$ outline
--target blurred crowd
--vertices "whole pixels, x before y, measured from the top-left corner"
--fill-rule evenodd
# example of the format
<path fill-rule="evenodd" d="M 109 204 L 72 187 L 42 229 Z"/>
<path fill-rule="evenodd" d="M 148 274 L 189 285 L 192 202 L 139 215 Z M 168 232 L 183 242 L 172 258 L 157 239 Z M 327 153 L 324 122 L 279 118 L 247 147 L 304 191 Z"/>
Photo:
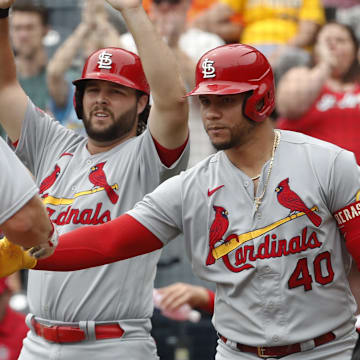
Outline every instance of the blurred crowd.
<path fill-rule="evenodd" d="M 360 70 L 359 61 L 360 21 L 360 0 L 144 0 L 143 4 L 150 18 L 176 56 L 184 79 L 189 91 L 195 83 L 195 66 L 200 56 L 208 50 L 227 43 L 245 43 L 257 47 L 269 60 L 275 73 L 277 105 L 272 117 L 276 128 L 298 131 L 338 145 L 353 152 L 360 163 L 360 143 L 357 138 L 360 127 Z M 77 117 L 73 105 L 74 87 L 71 81 L 80 76 L 84 60 L 94 51 L 103 47 L 118 47 L 137 52 L 135 43 L 120 17 L 102 0 L 17 0 L 11 11 L 10 34 L 16 61 L 18 78 L 26 93 L 38 107 L 51 114 L 64 126 L 85 135 L 82 123 Z M 217 338 L 210 321 L 212 315 L 204 312 L 199 323 L 180 322 L 166 318 L 155 309 L 153 324 L 160 358 L 164 360 L 208 359 L 214 356 Z M 207 283 L 193 277 L 181 242 L 175 241 L 165 248 L 159 263 L 154 287 L 162 288 L 178 282 L 188 283 L 181 288 L 190 291 L 200 286 L 212 289 Z M 189 167 L 214 152 L 202 125 L 197 100 L 191 98 L 189 123 L 191 148 Z M 8 303 L 12 294 L 26 293 L 26 273 L 20 273 L 0 284 L 1 315 L 5 313 L 11 316 Z M 5 317 L 0 317 L 0 354 L 7 349 L 5 339 L 9 325 Z M 17 302 L 13 307 L 23 313 L 27 312 L 26 303 Z"/>

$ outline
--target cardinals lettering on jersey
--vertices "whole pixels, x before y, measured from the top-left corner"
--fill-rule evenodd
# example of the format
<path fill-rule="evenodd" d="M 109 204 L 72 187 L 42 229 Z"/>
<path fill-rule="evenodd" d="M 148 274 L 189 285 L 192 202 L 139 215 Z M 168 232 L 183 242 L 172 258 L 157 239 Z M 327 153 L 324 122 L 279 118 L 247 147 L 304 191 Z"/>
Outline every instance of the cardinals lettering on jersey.
<path fill-rule="evenodd" d="M 103 169 L 104 166 L 106 162 L 101 162 L 92 167 L 90 171 L 89 178 L 89 179 L 94 186 L 103 187 L 107 194 L 110 200 L 115 205 L 119 197 L 107 181 L 105 173 Z"/>
<path fill-rule="evenodd" d="M 311 222 L 317 227 L 319 227 L 322 221 L 321 217 L 316 214 L 308 208 L 298 194 L 291 190 L 289 186 L 289 178 L 286 178 L 279 183 L 275 190 L 277 193 L 277 198 L 279 203 L 290 210 L 290 213 L 295 212 L 304 212 Z"/>
<path fill-rule="evenodd" d="M 228 216 L 228 212 L 225 208 L 217 206 L 213 206 L 215 213 L 215 218 L 210 228 L 209 235 L 209 251 L 208 256 L 206 261 L 206 265 L 210 265 L 215 263 L 215 259 L 212 252 L 217 242 L 221 241 L 228 228 L 229 224 Z"/>

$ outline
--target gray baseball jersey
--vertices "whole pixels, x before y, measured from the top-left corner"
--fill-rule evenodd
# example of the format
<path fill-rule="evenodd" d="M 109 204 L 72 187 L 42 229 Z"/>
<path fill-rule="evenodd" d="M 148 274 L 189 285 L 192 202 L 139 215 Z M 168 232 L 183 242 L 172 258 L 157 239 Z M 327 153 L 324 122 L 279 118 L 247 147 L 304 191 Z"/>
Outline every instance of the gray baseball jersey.
<path fill-rule="evenodd" d="M 336 211 L 353 202 L 360 189 L 360 173 L 353 154 L 331 144 L 297 133 L 282 131 L 280 143 L 276 151 L 272 171 L 262 202 L 257 210 L 254 201 L 254 188 L 251 179 L 231 163 L 223 150 L 209 157 L 191 169 L 167 181 L 145 197 L 129 214 L 136 218 L 165 243 L 173 239 L 179 232 L 183 232 L 188 256 L 191 260 L 193 271 L 201 278 L 216 283 L 215 309 L 213 322 L 217 331 L 231 341 L 252 346 L 274 346 L 305 342 L 333 330 L 340 340 L 344 334 L 354 334 L 355 311 L 356 305 L 348 284 L 347 275 L 351 262 L 333 215 Z M 257 197 L 263 192 L 269 167 L 268 161 L 264 166 L 257 191 Z M 341 350 L 349 350 L 354 344 L 354 335 L 351 341 L 343 342 Z M 301 354 L 299 359 L 310 359 L 309 354 Z M 333 359 L 345 359 L 342 357 L 326 357 Z M 288 198 L 295 200 L 296 207 Z M 312 359 L 322 358 L 315 355 Z"/>
<path fill-rule="evenodd" d="M 187 146 L 182 155 L 171 168 L 164 167 L 159 158 L 149 130 L 137 137 L 130 139 L 106 152 L 91 155 L 86 148 L 87 139 L 63 127 L 29 102 L 16 152 L 34 174 L 39 185 L 40 191 L 52 221 L 56 222 L 60 235 L 83 225 L 97 225 L 111 220 L 128 210 L 147 193 L 153 190 L 160 182 L 186 168 L 189 150 Z M 103 322 L 121 320 L 139 320 L 139 324 L 149 331 L 149 323 L 153 310 L 152 295 L 153 281 L 160 252 L 156 252 L 110 265 L 79 271 L 65 273 L 30 271 L 28 286 L 28 295 L 30 310 L 38 318 L 54 321 L 67 322 L 76 322 L 90 320 Z M 106 238 L 99 240 L 99 248 L 106 246 Z"/>
<path fill-rule="evenodd" d="M 28 171 L 2 138 L 0 138 L 0 167 L 2 174 L 0 178 L 1 199 L 0 206 L 0 224 L 5 222 L 22 208 L 31 198 L 37 194 L 38 190 Z"/>

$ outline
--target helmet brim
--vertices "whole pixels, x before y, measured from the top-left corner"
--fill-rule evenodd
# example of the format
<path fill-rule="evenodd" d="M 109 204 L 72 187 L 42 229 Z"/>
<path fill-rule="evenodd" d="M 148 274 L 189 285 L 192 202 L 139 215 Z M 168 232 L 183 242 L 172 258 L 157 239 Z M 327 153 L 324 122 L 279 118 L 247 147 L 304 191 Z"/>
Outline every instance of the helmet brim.
<path fill-rule="evenodd" d="M 88 80 L 101 80 L 108 81 L 113 83 L 118 84 L 131 88 L 139 90 L 144 92 L 149 95 L 151 91 L 147 88 L 142 88 L 138 86 L 138 85 L 126 78 L 118 75 L 113 75 L 108 73 L 94 72 L 95 73 L 90 73 L 86 75 L 86 78 L 80 78 L 73 81 L 71 82 L 76 86 L 78 86 Z"/>
<path fill-rule="evenodd" d="M 193 90 L 186 94 L 186 96 L 205 95 L 228 95 L 242 93 L 249 91 L 254 90 L 259 86 L 257 85 L 251 85 L 247 83 L 236 83 L 228 81 L 215 81 L 213 82 L 209 81 L 207 82 L 203 82 L 196 86 Z"/>

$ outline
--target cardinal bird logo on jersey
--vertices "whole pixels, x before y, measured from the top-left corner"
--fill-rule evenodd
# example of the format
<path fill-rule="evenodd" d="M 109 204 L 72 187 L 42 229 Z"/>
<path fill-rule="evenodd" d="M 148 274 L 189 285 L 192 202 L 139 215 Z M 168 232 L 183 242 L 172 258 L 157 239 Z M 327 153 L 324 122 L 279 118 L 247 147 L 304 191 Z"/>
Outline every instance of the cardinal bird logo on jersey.
<path fill-rule="evenodd" d="M 211 265 L 215 263 L 215 259 L 212 252 L 217 242 L 221 241 L 228 228 L 229 224 L 228 216 L 228 212 L 225 208 L 217 206 L 213 206 L 215 213 L 215 218 L 210 228 L 209 235 L 209 253 L 206 261 L 206 265 Z"/>
<path fill-rule="evenodd" d="M 106 162 L 101 162 L 92 167 L 90 171 L 89 178 L 90 182 L 95 186 L 93 187 L 103 187 L 107 194 L 111 202 L 114 204 L 116 203 L 119 197 L 107 181 L 105 173 L 103 169 L 104 166 Z"/>
<path fill-rule="evenodd" d="M 289 177 L 280 182 L 275 190 L 277 193 L 277 198 L 279 203 L 290 210 L 290 213 L 295 212 L 304 212 L 311 222 L 317 227 L 319 227 L 322 221 L 321 217 L 319 216 L 308 208 L 300 197 L 295 192 L 290 189 L 289 184 Z"/>
<path fill-rule="evenodd" d="M 55 182 L 60 172 L 60 167 L 56 164 L 52 173 L 43 180 L 40 185 L 39 190 L 39 194 L 42 194 L 52 186 Z"/>

